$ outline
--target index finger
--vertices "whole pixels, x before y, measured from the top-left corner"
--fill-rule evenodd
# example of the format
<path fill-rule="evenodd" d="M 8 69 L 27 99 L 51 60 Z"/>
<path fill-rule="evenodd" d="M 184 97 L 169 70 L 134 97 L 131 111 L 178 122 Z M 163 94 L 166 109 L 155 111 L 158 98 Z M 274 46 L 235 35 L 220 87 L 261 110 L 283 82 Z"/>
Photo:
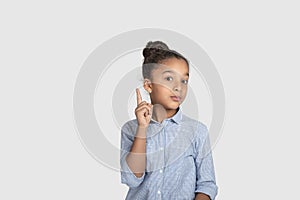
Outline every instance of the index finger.
<path fill-rule="evenodd" d="M 136 89 L 137 103 L 138 106 L 142 101 L 142 98 L 140 92 L 140 91 L 137 87 Z"/>

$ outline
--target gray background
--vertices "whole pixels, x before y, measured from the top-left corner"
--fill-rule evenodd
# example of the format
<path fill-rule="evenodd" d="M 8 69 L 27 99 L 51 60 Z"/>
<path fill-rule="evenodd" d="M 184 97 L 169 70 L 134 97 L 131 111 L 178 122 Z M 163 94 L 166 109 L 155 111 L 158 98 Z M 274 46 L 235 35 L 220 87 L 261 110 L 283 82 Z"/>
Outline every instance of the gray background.
<path fill-rule="evenodd" d="M 0 159 L 0 199 L 123 199 L 128 188 L 120 183 L 120 174 L 101 165 L 89 155 L 81 144 L 76 132 L 73 120 L 72 101 L 74 83 L 81 66 L 90 53 L 101 43 L 122 32 L 145 27 L 163 28 L 173 30 L 189 37 L 202 46 L 215 63 L 224 83 L 226 95 L 226 120 L 222 135 L 214 151 L 214 157 L 219 189 L 218 200 L 241 199 L 299 199 L 298 189 L 299 173 L 299 159 L 296 153 L 300 150 L 298 145 L 299 123 L 299 65 L 299 7 L 297 1 L 187 1 L 135 1 L 111 1 L 105 4 L 95 1 L 53 1 L 49 2 L 33 1 L 1 1 L 0 6 L 1 37 L 0 42 L 0 82 L 1 94 Z"/>

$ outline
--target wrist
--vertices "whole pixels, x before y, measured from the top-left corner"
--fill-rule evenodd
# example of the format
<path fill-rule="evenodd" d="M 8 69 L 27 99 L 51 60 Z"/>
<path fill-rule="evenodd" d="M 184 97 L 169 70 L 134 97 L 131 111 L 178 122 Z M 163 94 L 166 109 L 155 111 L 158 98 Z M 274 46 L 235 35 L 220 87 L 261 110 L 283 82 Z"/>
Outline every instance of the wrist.
<path fill-rule="evenodd" d="M 138 128 L 144 129 L 148 128 L 149 124 L 143 125 L 145 124 L 138 124 Z"/>
<path fill-rule="evenodd" d="M 139 139 L 146 139 L 147 131 L 148 126 L 142 126 L 138 125 L 136 132 L 135 137 Z"/>

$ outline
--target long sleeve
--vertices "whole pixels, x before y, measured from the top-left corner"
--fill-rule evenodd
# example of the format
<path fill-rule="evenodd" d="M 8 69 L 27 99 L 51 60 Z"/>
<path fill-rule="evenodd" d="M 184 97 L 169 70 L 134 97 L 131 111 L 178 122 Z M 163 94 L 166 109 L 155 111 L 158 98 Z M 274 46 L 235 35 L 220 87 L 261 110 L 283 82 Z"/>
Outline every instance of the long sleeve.
<path fill-rule="evenodd" d="M 199 193 L 200 192 L 206 194 L 210 196 L 211 200 L 214 200 L 217 194 L 218 190 L 218 188 L 216 184 L 215 176 L 214 167 L 211 149 L 210 144 L 209 136 L 207 128 L 204 124 L 199 124 L 198 129 L 197 138 L 195 146 L 196 155 L 195 159 L 196 169 L 196 188 L 195 193 Z"/>
<path fill-rule="evenodd" d="M 135 130 L 133 126 L 130 126 L 131 123 L 127 123 L 122 127 L 121 132 L 121 147 L 120 154 L 121 174 L 121 183 L 123 183 L 127 185 L 132 188 L 138 187 L 143 181 L 145 176 L 145 171 L 142 177 L 136 177 L 129 167 L 126 160 L 126 157 L 130 151 L 134 138 Z"/>

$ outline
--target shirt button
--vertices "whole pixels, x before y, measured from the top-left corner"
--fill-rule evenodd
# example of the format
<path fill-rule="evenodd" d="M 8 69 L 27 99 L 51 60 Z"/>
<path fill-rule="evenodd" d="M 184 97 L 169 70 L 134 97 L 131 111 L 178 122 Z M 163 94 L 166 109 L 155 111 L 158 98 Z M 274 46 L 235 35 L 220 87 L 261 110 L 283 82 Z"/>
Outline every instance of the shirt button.
<path fill-rule="evenodd" d="M 164 148 L 160 148 L 161 152 L 163 149 Z"/>
<path fill-rule="evenodd" d="M 161 193 L 161 191 L 156 192 L 160 195 Z"/>
<path fill-rule="evenodd" d="M 161 168 L 160 173 L 163 173 L 163 170 Z"/>

